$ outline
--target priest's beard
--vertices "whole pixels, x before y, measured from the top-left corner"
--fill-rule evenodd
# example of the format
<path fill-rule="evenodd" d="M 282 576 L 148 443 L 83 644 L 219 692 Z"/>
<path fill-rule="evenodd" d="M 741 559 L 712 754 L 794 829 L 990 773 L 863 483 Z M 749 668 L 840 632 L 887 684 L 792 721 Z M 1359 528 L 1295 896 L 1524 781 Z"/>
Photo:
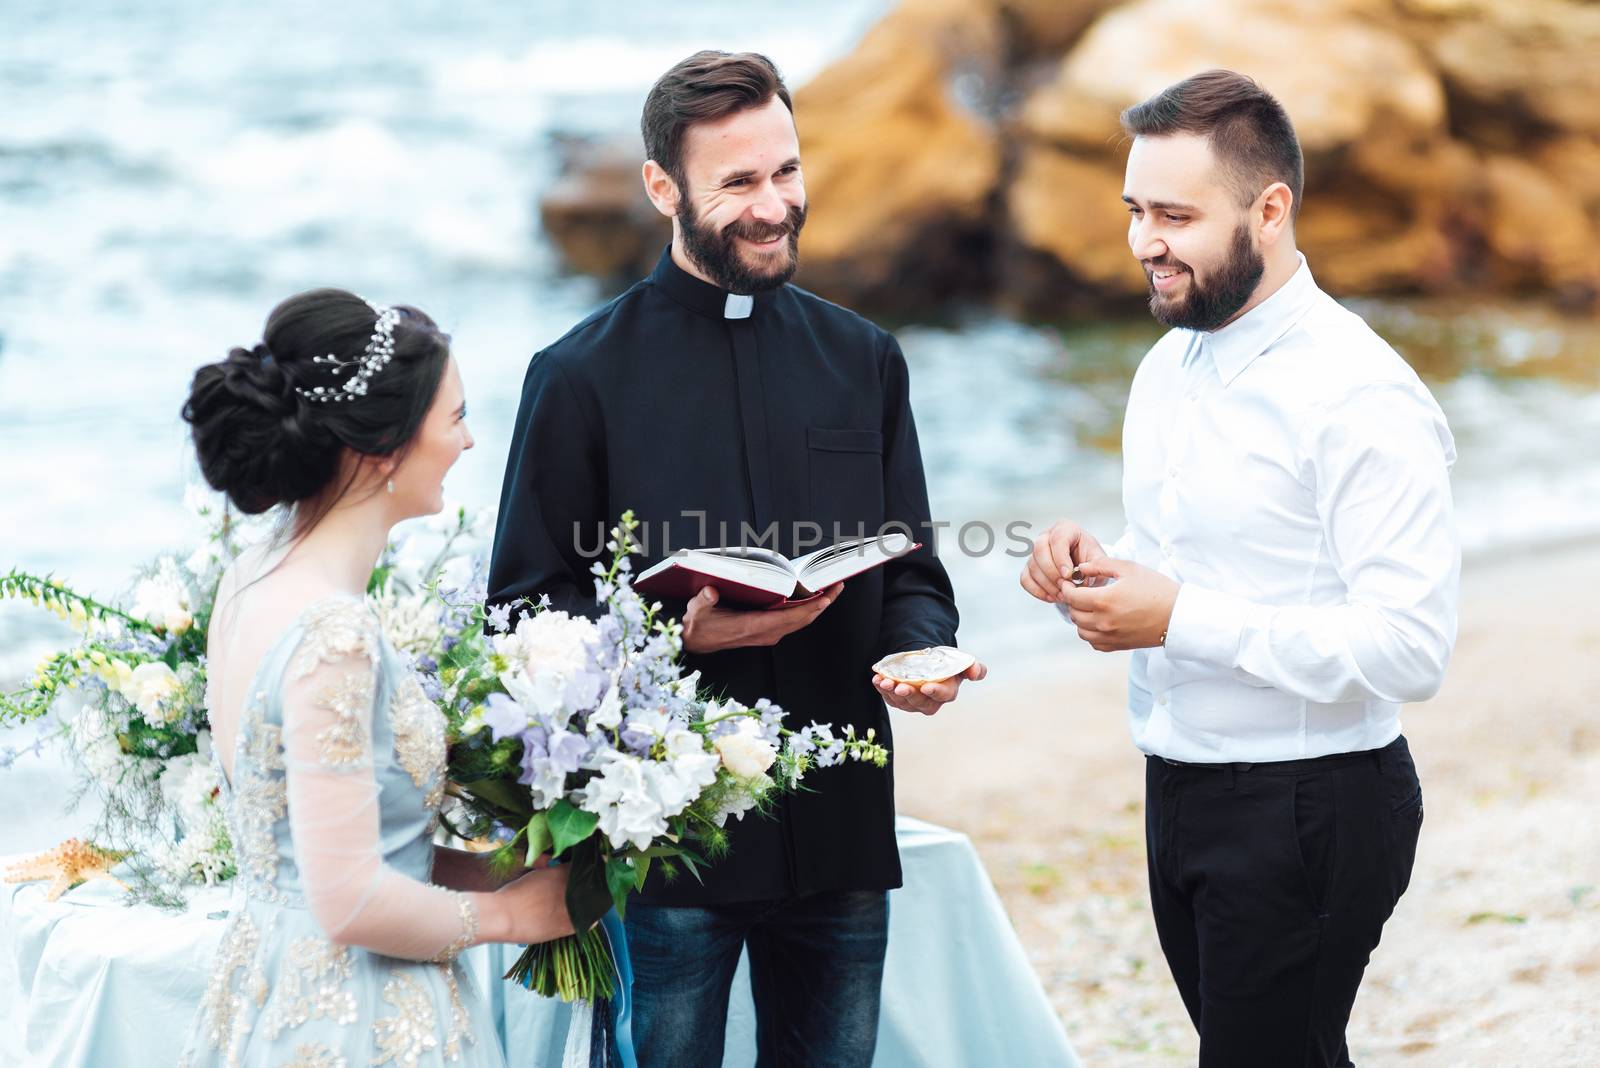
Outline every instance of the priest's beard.
<path fill-rule="evenodd" d="M 1235 316 L 1252 296 L 1264 274 L 1264 256 L 1252 246 L 1246 225 L 1242 223 L 1237 228 L 1227 257 L 1202 284 L 1189 266 L 1169 257 L 1144 263 L 1150 285 L 1149 307 L 1154 318 L 1164 326 L 1201 331 L 1214 331 Z M 1160 294 L 1154 286 L 1153 269 L 1174 267 L 1188 271 L 1189 278 L 1185 294 L 1175 299 Z"/>
<path fill-rule="evenodd" d="M 784 221 L 774 224 L 738 220 L 719 230 L 702 223 L 691 202 L 684 197 L 678 217 L 685 252 L 713 283 L 730 292 L 747 295 L 778 288 L 791 280 L 798 268 L 798 237 L 806 218 L 806 206 L 791 206 Z M 763 265 L 751 265 L 736 242 L 740 236 L 749 240 L 767 240 L 785 234 L 788 239 Z"/>

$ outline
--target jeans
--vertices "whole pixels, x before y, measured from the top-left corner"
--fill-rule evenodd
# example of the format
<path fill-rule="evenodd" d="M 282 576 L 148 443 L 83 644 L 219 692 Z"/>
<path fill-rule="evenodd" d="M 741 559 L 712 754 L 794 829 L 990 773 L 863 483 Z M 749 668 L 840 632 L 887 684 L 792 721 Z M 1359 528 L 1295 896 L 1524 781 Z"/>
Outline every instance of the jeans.
<path fill-rule="evenodd" d="M 869 1068 L 876 1044 L 888 921 L 886 892 L 823 892 L 803 897 L 708 907 L 663 907 L 631 902 L 626 913 L 627 942 L 634 975 L 632 1033 L 640 1068 L 714 1068 L 722 1063 L 730 990 L 742 949 L 748 947 L 750 977 L 757 1021 L 758 1068 Z"/>

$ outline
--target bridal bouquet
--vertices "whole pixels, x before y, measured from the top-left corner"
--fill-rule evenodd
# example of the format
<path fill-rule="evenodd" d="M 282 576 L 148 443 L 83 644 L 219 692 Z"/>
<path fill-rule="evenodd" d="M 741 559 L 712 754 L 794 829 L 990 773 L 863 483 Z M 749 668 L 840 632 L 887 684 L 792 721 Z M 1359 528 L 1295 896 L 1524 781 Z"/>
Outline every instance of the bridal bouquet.
<path fill-rule="evenodd" d="M 608 543 L 611 565 L 594 564 L 596 602 L 606 610 L 597 620 L 535 605 L 513 625 L 511 604 L 486 611 L 482 631 L 463 639 L 444 656 L 427 685 L 451 721 L 451 790 L 461 803 L 453 831 L 465 838 L 498 837 L 502 871 L 547 853 L 571 867 L 566 905 L 578 935 L 527 948 L 506 976 L 546 996 L 591 1002 L 612 996 L 613 961 L 598 922 L 613 907 L 620 915 L 655 865 L 674 878 L 680 866 L 693 874 L 727 850 L 726 821 L 768 804 L 776 792 L 796 789 L 808 771 L 850 759 L 886 765 L 887 749 L 848 727 L 840 737 L 819 723 L 794 732 L 782 726 L 783 710 L 763 699 L 752 706 L 708 698 L 698 693 L 698 676 L 680 671 L 681 629 L 632 590 L 630 560 L 637 521 L 627 512 Z"/>

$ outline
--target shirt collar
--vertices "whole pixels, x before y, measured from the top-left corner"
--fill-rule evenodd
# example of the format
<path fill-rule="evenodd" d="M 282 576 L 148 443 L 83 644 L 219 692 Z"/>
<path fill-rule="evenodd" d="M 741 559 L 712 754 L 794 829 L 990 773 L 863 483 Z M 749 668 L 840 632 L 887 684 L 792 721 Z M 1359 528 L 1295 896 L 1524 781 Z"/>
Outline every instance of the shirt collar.
<path fill-rule="evenodd" d="M 1294 274 L 1277 291 L 1241 317 L 1215 331 L 1199 335 L 1201 344 L 1211 355 L 1222 384 L 1227 386 L 1301 318 L 1320 294 L 1303 254 L 1298 254 L 1299 265 Z"/>
<path fill-rule="evenodd" d="M 696 313 L 716 319 L 734 319 L 749 318 L 771 295 L 767 293 L 748 295 L 736 294 L 698 278 L 679 267 L 672 258 L 670 243 L 664 250 L 649 279 L 675 302 Z"/>

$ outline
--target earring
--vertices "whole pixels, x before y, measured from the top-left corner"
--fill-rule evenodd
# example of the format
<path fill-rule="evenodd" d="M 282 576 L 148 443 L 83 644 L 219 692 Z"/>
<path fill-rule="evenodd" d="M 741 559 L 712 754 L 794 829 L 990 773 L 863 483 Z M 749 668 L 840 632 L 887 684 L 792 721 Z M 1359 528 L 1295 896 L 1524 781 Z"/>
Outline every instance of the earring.
<path fill-rule="evenodd" d="M 387 481 L 387 491 L 391 496 L 395 491 L 395 485 L 392 478 Z"/>

